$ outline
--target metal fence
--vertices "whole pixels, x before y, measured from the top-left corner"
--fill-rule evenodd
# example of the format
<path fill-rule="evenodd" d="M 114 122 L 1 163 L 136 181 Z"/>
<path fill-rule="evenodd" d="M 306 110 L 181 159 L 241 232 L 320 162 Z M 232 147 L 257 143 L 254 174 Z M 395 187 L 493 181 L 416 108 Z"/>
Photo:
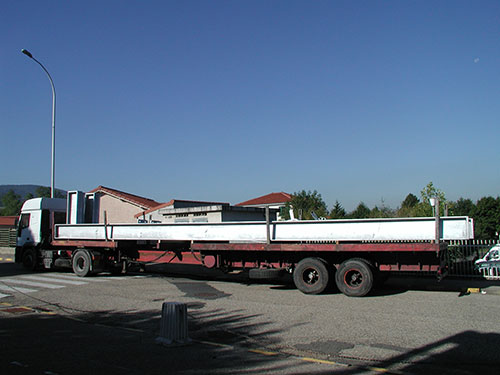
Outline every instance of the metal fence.
<path fill-rule="evenodd" d="M 0 227 L 0 247 L 15 247 L 16 245 L 16 228 Z"/>
<path fill-rule="evenodd" d="M 491 280 L 500 280 L 500 267 L 491 267 L 480 272 L 475 267 L 475 260 L 482 258 L 488 251 L 492 247 L 500 241 L 498 240 L 468 240 L 466 241 L 452 241 L 449 243 L 447 257 L 448 257 L 449 271 L 450 276 L 478 278 L 485 278 Z"/>

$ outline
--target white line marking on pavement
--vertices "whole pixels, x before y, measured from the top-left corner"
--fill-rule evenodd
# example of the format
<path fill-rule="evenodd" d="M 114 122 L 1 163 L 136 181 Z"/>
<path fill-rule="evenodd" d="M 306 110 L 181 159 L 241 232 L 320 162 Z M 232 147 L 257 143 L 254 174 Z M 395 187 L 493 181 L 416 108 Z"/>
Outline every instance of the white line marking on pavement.
<path fill-rule="evenodd" d="M 40 287 L 44 288 L 53 289 L 63 288 L 66 286 L 62 285 L 58 285 L 46 283 L 42 283 L 34 282 L 26 280 L 13 279 L 9 278 L 3 278 L 5 279 L 0 279 L 1 282 L 13 284 L 18 284 L 32 286 Z"/>
<path fill-rule="evenodd" d="M 61 274 L 55 273 L 53 274 L 44 274 L 44 276 L 57 278 L 61 278 L 71 280 L 81 280 L 85 282 L 107 282 L 111 280 L 112 279 L 106 279 L 102 277 L 87 277 L 83 278 L 76 275 Z"/>
<path fill-rule="evenodd" d="M 41 281 L 55 282 L 64 284 L 77 285 L 84 285 L 88 283 L 82 281 L 78 281 L 59 279 L 46 277 L 34 275 L 27 275 L 25 276 L 19 276 L 22 278 L 31 279 Z"/>
<path fill-rule="evenodd" d="M 37 292 L 37 290 L 33 289 L 18 287 L 12 287 L 5 285 L 0 285 L 0 290 L 6 292 L 13 292 L 30 293 Z"/>

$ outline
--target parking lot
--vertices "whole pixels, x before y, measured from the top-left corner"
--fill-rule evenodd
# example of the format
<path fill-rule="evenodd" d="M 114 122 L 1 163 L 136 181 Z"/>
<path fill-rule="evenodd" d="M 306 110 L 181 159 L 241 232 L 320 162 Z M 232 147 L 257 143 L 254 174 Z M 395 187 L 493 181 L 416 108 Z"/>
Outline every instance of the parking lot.
<path fill-rule="evenodd" d="M 481 284 L 451 280 L 438 284 L 431 280 L 391 278 L 386 286 L 363 298 L 349 298 L 335 291 L 315 296 L 302 294 L 286 281 L 271 283 L 252 283 L 245 275 L 225 275 L 214 272 L 201 273 L 192 268 L 165 266 L 150 269 L 145 273 L 116 277 L 106 274 L 83 279 L 66 272 L 47 272 L 28 274 L 17 265 L 7 261 L 0 264 L 0 291 L 4 296 L 0 301 L 0 339 L 4 349 L 0 355 L 2 368 L 13 374 L 82 374 L 97 369 L 111 373 L 206 373 L 347 374 L 370 373 L 443 373 L 456 374 L 497 373 L 500 363 L 495 353 L 500 343 L 500 322 L 498 318 L 499 287 L 493 283 Z M 175 301 L 185 303 L 188 309 L 189 336 L 192 340 L 189 345 L 169 347 L 154 343 L 159 334 L 162 303 Z"/>

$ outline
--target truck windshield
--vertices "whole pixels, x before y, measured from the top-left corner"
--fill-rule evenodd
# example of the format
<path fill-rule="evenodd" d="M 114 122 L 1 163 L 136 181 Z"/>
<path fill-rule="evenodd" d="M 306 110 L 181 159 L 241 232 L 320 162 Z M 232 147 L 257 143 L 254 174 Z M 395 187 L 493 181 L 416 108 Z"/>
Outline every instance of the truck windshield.
<path fill-rule="evenodd" d="M 23 229 L 29 227 L 30 221 L 30 214 L 28 213 L 24 213 L 26 214 L 22 214 L 18 225 L 18 236 L 20 236 Z"/>

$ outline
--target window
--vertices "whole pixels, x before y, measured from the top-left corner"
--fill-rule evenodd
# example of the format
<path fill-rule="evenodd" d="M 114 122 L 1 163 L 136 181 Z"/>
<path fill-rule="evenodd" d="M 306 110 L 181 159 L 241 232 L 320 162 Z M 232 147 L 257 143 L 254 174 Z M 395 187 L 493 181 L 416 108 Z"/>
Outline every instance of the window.
<path fill-rule="evenodd" d="M 21 217 L 19 224 L 20 231 L 21 230 L 25 228 L 29 227 L 30 221 L 30 214 L 22 214 Z"/>
<path fill-rule="evenodd" d="M 30 221 L 30 214 L 22 214 L 18 224 L 18 229 L 17 236 L 20 237 L 21 237 L 22 230 L 29 227 Z"/>

